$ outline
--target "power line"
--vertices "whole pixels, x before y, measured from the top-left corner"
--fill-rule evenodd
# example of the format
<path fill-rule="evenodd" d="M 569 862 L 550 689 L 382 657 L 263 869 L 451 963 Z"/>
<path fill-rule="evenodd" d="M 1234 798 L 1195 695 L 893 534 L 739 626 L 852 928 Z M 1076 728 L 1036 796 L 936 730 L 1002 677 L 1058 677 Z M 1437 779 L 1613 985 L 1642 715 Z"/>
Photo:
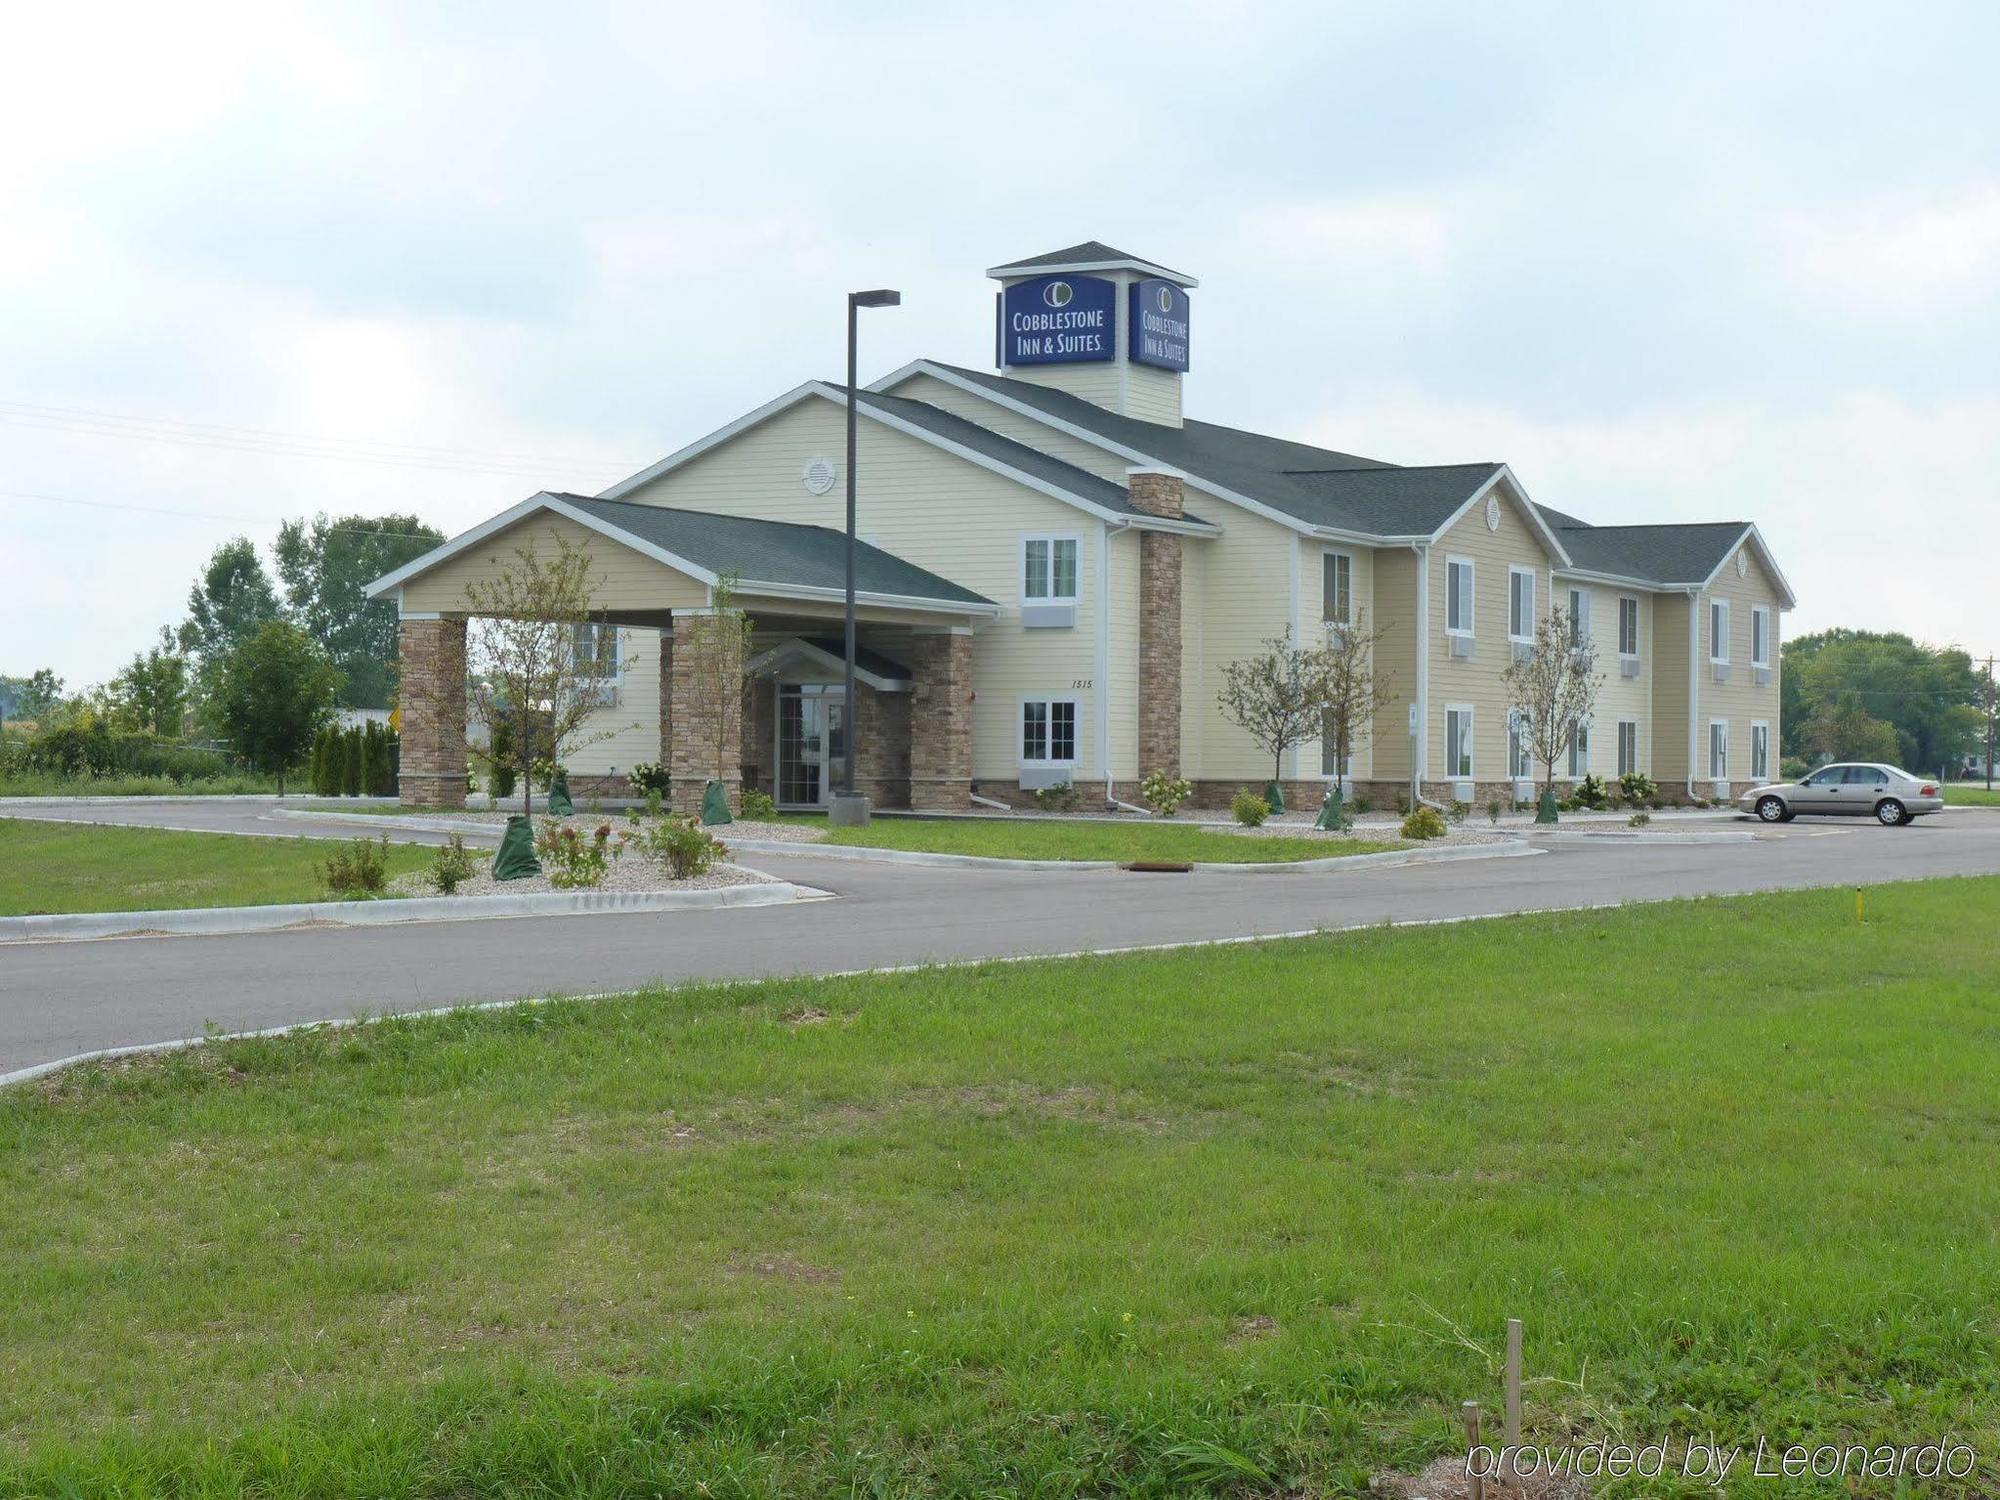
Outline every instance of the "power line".
<path fill-rule="evenodd" d="M 34 492 L 0 490 L 0 498 L 150 514 L 182 519 L 216 521 L 247 526 L 273 525 L 272 518 L 177 510 L 119 502 L 92 500 Z M 387 531 L 372 527 L 336 525 L 325 528 L 330 532 L 429 541 L 436 539 L 422 533 Z"/>

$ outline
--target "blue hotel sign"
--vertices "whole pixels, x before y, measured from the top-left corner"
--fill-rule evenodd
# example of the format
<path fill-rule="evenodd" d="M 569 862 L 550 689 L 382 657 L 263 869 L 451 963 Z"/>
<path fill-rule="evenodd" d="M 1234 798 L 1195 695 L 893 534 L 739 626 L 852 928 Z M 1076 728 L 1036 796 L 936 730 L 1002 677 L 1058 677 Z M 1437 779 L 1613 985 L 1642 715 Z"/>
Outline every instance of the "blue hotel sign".
<path fill-rule="evenodd" d="M 999 339 L 1002 365 L 1019 366 L 1112 360 L 1115 352 L 1116 285 L 1108 280 L 1092 276 L 1062 275 L 1027 279 L 1006 287 L 1001 297 Z"/>
<path fill-rule="evenodd" d="M 1185 289 L 1163 279 L 1150 279 L 1131 284 L 1128 314 L 1128 351 L 1131 361 L 1183 372 L 1188 369 L 1189 329 L 1189 300 Z"/>

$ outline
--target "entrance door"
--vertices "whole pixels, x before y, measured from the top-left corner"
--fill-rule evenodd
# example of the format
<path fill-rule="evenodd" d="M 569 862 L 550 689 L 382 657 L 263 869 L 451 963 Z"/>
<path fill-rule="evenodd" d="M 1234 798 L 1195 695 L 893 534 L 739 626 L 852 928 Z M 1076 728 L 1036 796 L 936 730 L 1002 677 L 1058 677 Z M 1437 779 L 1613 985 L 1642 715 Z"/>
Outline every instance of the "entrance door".
<path fill-rule="evenodd" d="M 792 808 L 824 807 L 843 778 L 846 749 L 842 689 L 836 684 L 781 684 L 778 688 L 777 734 L 778 802 Z"/>

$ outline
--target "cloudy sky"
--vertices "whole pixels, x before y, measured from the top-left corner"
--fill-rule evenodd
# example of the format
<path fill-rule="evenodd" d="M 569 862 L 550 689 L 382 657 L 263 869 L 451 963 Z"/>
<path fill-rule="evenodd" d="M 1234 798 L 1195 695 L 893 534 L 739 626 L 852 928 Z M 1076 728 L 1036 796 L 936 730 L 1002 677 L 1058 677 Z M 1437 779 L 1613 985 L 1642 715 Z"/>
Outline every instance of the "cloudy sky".
<path fill-rule="evenodd" d="M 297 5 L 240 6 L 33 6 L 9 13 L 9 78 L 0 105 L 0 672 L 52 665 L 75 685 L 101 679 L 183 612 L 188 583 L 214 544 L 238 530 L 268 547 L 281 517 L 398 508 L 453 532 L 541 488 L 596 489 L 808 377 L 838 375 L 845 290 L 894 284 L 907 305 L 868 318 L 864 378 L 918 355 L 990 363 L 990 264 L 1094 237 L 1198 275 L 1189 412 L 1408 463 L 1506 459 L 1538 499 L 1597 521 L 1756 519 L 1801 596 L 1787 633 L 1846 623 L 2000 650 L 1993 586 L 2000 451 L 2000 7 L 1978 4 L 1345 5 L 943 6 Z"/>

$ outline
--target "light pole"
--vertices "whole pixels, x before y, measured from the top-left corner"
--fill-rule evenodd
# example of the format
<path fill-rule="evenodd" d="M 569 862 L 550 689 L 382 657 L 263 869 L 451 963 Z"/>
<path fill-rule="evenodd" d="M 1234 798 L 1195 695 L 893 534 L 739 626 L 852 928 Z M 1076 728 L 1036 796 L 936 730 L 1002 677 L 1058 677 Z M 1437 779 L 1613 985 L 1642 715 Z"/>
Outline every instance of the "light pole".
<path fill-rule="evenodd" d="M 856 611 L 857 441 L 857 341 L 858 309 L 901 305 L 901 292 L 885 289 L 851 292 L 847 299 L 846 459 L 845 634 L 841 785 L 829 801 L 829 824 L 836 826 L 860 826 L 868 823 L 869 811 L 866 798 L 854 791 L 854 767 L 858 745 L 855 684 L 857 645 Z"/>

